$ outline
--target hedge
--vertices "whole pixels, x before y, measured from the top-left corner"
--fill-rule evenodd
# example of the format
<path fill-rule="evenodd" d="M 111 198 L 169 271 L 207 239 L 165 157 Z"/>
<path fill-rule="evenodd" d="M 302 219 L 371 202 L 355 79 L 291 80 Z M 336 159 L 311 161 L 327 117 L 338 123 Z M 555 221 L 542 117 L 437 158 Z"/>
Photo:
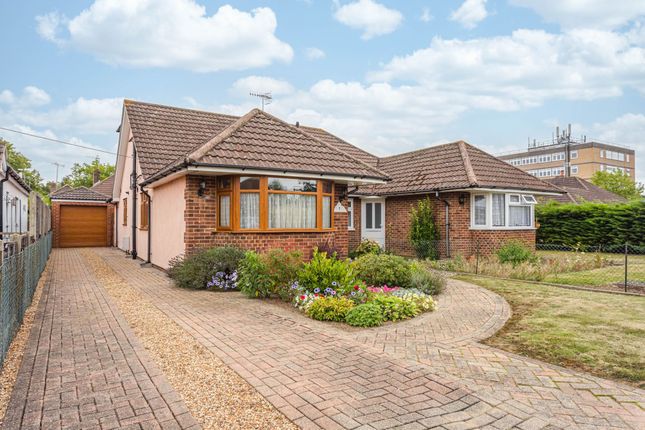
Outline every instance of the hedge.
<path fill-rule="evenodd" d="M 578 245 L 595 247 L 600 246 L 607 248 L 614 247 L 628 243 L 634 246 L 641 247 L 645 246 L 645 201 L 634 201 L 628 203 L 608 204 L 587 202 L 582 204 L 564 204 L 550 203 L 536 207 L 536 216 L 540 226 L 537 232 L 537 242 L 542 243 L 572 246 Z"/>

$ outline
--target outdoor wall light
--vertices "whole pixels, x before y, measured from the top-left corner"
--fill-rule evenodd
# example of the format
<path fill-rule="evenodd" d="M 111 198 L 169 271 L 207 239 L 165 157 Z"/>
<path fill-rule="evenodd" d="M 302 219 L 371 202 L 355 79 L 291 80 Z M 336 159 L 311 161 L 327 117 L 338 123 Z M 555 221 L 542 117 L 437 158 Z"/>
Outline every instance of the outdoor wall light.
<path fill-rule="evenodd" d="M 203 180 L 199 183 L 198 196 L 202 197 L 204 195 L 206 188 L 206 182 Z"/>
<path fill-rule="evenodd" d="M 466 198 L 466 194 L 464 193 L 460 193 L 458 200 L 459 204 L 463 206 L 465 202 Z"/>

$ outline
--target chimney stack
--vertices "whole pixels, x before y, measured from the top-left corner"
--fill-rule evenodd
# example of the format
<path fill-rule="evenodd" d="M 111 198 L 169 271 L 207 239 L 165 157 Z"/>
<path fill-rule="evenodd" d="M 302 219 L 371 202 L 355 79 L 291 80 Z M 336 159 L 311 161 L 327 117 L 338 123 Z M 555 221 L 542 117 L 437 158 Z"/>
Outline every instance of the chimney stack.
<path fill-rule="evenodd" d="M 100 172 L 98 168 L 94 170 L 93 175 L 93 185 L 99 182 L 100 180 Z"/>

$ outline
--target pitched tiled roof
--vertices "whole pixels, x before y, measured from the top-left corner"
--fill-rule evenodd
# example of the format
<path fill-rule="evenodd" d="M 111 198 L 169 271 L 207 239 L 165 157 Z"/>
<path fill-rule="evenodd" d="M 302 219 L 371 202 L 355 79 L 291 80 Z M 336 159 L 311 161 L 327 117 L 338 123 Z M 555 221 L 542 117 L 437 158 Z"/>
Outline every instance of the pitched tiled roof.
<path fill-rule="evenodd" d="M 93 190 L 85 187 L 71 188 L 66 188 L 64 187 L 59 190 L 51 195 L 51 200 L 77 200 L 96 201 L 105 202 L 111 199 L 111 196 L 107 196 L 103 194 Z"/>
<path fill-rule="evenodd" d="M 239 118 L 233 116 L 201 111 L 126 100 L 124 104 L 137 148 L 139 161 L 144 177 L 148 178 L 166 166 L 199 147 L 221 132 Z"/>
<path fill-rule="evenodd" d="M 104 195 L 111 198 L 113 193 L 114 179 L 116 175 L 110 175 L 110 176 L 98 182 L 91 187 L 91 190 L 95 191 Z"/>
<path fill-rule="evenodd" d="M 559 189 L 513 166 L 464 142 L 459 141 L 383 158 L 378 162 L 378 168 L 388 174 L 392 179 L 388 184 L 360 187 L 357 194 L 370 195 L 406 194 L 466 188 L 486 188 L 521 189 L 537 191 L 560 192 Z"/>
<path fill-rule="evenodd" d="M 186 164 L 248 168 L 321 174 L 333 174 L 342 176 L 371 178 L 386 180 L 387 175 L 353 155 L 360 150 L 328 134 L 321 139 L 313 132 L 287 123 L 256 108 L 242 117 L 230 116 L 130 101 L 126 101 L 125 105 L 137 148 L 139 160 L 144 175 L 149 182 L 173 171 L 183 168 Z M 352 153 L 347 153 L 344 149 L 351 149 Z"/>
<path fill-rule="evenodd" d="M 550 196 L 544 200 L 553 200 L 562 203 L 580 203 L 586 201 L 608 203 L 618 203 L 629 201 L 623 197 L 606 190 L 595 185 L 590 182 L 578 177 L 555 177 L 557 178 L 545 179 L 545 181 L 558 187 L 567 193 L 557 196 Z"/>
<path fill-rule="evenodd" d="M 322 129 L 312 127 L 300 126 L 301 129 L 307 133 L 331 145 L 340 150 L 349 154 L 373 167 L 377 166 L 379 158 L 357 147 Z"/>
<path fill-rule="evenodd" d="M 59 188 L 50 194 L 51 197 L 55 196 L 60 193 L 63 193 L 73 189 L 72 187 L 68 185 L 64 185 L 63 187 Z"/>

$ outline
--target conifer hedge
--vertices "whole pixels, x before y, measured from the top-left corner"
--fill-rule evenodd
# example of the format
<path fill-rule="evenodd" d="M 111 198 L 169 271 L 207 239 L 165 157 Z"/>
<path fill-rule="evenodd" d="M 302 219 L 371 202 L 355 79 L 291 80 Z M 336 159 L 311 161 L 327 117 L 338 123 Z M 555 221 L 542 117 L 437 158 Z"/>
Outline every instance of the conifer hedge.
<path fill-rule="evenodd" d="M 537 239 L 538 243 L 554 244 L 572 246 L 580 245 L 584 246 L 610 248 L 626 244 L 637 247 L 645 247 L 645 200 L 626 203 L 608 204 L 587 202 L 579 205 L 550 203 L 536 207 L 536 216 L 540 226 L 537 232 Z"/>

